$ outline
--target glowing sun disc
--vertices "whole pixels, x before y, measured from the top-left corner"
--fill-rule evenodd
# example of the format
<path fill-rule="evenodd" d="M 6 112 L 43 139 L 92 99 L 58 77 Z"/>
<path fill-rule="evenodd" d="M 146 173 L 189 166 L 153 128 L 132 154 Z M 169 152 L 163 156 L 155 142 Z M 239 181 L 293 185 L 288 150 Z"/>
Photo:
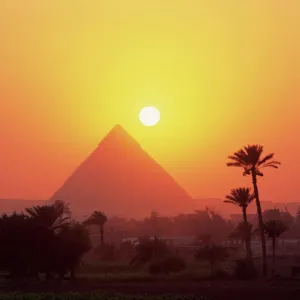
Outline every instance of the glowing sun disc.
<path fill-rule="evenodd" d="M 144 107 L 141 111 L 139 115 L 139 118 L 142 123 L 146 126 L 153 126 L 157 124 L 160 120 L 160 114 L 159 110 L 154 107 Z"/>

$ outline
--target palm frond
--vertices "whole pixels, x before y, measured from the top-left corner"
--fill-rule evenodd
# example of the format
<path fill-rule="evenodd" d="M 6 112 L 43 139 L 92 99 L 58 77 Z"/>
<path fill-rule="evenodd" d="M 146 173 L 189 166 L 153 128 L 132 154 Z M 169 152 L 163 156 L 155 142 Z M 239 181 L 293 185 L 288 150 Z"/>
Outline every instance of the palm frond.
<path fill-rule="evenodd" d="M 236 197 L 231 195 L 226 195 L 225 198 L 226 200 L 233 201 L 233 202 L 236 201 Z"/>
<path fill-rule="evenodd" d="M 88 219 L 83 222 L 84 225 L 93 225 L 102 226 L 106 223 L 107 219 L 107 217 L 103 212 L 99 211 L 94 211 Z"/>
<path fill-rule="evenodd" d="M 264 230 L 268 237 L 272 238 L 276 238 L 280 236 L 283 233 L 288 230 L 288 227 L 283 221 L 279 220 L 270 220 L 264 224 Z"/>
<path fill-rule="evenodd" d="M 254 200 L 255 196 L 252 192 L 251 194 L 251 189 L 247 187 L 241 187 L 243 188 L 239 188 L 233 189 L 231 190 L 229 195 L 226 195 L 225 198 L 224 202 L 227 203 L 229 203 L 237 205 L 241 207 L 246 207 Z"/>
<path fill-rule="evenodd" d="M 265 164 L 266 162 L 274 157 L 274 153 L 273 153 L 266 155 L 263 159 L 258 162 L 258 164 L 259 166 Z"/>
<path fill-rule="evenodd" d="M 247 161 L 246 153 L 238 151 L 239 152 L 236 152 L 232 155 L 227 158 L 231 160 L 234 162 L 240 163 L 242 166 L 246 166 L 248 164 Z"/>
<path fill-rule="evenodd" d="M 228 166 L 238 167 L 242 167 L 244 166 L 240 163 L 236 162 L 235 163 L 233 162 L 229 162 L 225 164 Z"/>
<path fill-rule="evenodd" d="M 260 145 L 249 145 L 245 147 L 244 146 L 245 151 L 247 154 L 248 165 L 249 164 L 253 165 L 251 166 L 256 166 L 258 163 L 263 152 L 263 149 L 264 147 Z"/>
<path fill-rule="evenodd" d="M 275 168 L 277 169 L 281 163 L 277 161 L 273 161 L 266 163 L 261 166 L 261 168 L 263 168 L 270 167 Z"/>
<path fill-rule="evenodd" d="M 228 157 L 231 161 L 227 162 L 227 166 L 240 167 L 244 168 L 243 176 L 251 175 L 252 174 L 256 176 L 264 176 L 260 169 L 261 168 L 271 167 L 277 169 L 281 162 L 275 161 L 269 161 L 274 157 L 274 153 L 269 154 L 262 158 L 261 158 L 263 153 L 264 147 L 261 145 L 248 145 L 239 150 L 232 155 Z"/>
<path fill-rule="evenodd" d="M 234 201 L 225 200 L 222 202 L 227 203 L 233 204 L 237 205 L 238 204 Z"/>

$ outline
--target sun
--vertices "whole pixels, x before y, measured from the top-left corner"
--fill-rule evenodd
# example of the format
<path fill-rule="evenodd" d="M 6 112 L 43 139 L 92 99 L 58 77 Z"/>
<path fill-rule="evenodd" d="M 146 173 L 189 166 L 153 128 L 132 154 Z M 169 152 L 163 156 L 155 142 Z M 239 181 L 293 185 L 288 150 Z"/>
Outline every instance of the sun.
<path fill-rule="evenodd" d="M 146 126 L 153 126 L 157 124 L 160 120 L 160 114 L 159 110 L 154 107 L 144 107 L 141 111 L 139 115 L 139 118 L 142 123 Z"/>

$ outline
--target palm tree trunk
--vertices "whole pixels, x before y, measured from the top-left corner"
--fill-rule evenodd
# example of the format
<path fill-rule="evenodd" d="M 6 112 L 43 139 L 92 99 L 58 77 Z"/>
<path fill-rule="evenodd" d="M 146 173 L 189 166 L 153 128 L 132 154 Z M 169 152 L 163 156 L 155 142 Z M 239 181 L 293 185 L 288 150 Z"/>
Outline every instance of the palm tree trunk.
<path fill-rule="evenodd" d="M 100 226 L 100 244 L 103 245 L 104 243 L 104 230 L 103 226 Z"/>
<path fill-rule="evenodd" d="M 272 279 L 275 275 L 275 268 L 276 252 L 276 238 L 274 237 L 272 237 Z"/>
<path fill-rule="evenodd" d="M 259 198 L 259 194 L 258 190 L 256 177 L 255 172 L 256 171 L 252 171 L 252 180 L 256 202 L 257 210 L 259 225 L 261 239 L 262 247 L 262 269 L 263 277 L 267 278 L 267 262 L 266 243 L 264 231 L 264 226 L 262 214 L 261 206 Z"/>
<path fill-rule="evenodd" d="M 247 256 L 246 256 L 248 260 L 252 260 L 252 256 L 251 243 L 250 231 L 249 233 L 248 228 L 245 228 L 247 231 L 246 230 L 245 244 L 246 248 Z M 242 209 L 244 222 L 245 226 L 245 227 L 248 226 L 248 222 L 247 218 L 246 207 L 243 207 Z"/>

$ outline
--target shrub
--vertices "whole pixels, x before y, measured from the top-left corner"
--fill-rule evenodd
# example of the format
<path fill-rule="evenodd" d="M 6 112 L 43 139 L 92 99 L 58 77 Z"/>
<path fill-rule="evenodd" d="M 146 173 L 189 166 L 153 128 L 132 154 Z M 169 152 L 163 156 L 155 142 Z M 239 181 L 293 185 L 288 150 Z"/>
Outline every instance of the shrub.
<path fill-rule="evenodd" d="M 96 248 L 94 250 L 94 255 L 95 255 L 103 261 L 114 261 L 116 258 L 116 249 L 115 245 L 111 243 L 112 244 L 101 244 Z"/>
<path fill-rule="evenodd" d="M 185 269 L 186 268 L 186 264 L 184 260 L 184 259 L 179 256 L 175 255 L 172 255 L 159 260 L 156 260 L 151 263 L 150 264 L 148 270 L 151 274 L 155 275 L 162 274 L 174 273 L 179 272 Z"/>
<path fill-rule="evenodd" d="M 141 238 L 139 243 L 136 247 L 136 252 L 133 258 L 130 263 L 130 264 L 134 266 L 138 266 L 155 260 L 159 260 L 170 255 L 172 252 L 170 248 L 166 243 L 166 241 L 156 238 L 155 237 L 152 241 L 150 238 L 143 238 L 142 240 Z"/>
<path fill-rule="evenodd" d="M 208 261 L 211 265 L 215 264 L 216 262 L 220 262 L 225 261 L 228 257 L 229 255 L 227 249 L 222 246 L 214 245 L 208 245 L 210 246 L 206 246 L 198 250 L 195 254 L 196 261 L 197 260 L 204 260 Z"/>
<path fill-rule="evenodd" d="M 236 261 L 235 274 L 236 279 L 247 280 L 249 280 L 257 278 L 258 274 L 258 273 L 253 262 L 251 260 L 243 259 L 245 260 L 240 260 Z"/>

